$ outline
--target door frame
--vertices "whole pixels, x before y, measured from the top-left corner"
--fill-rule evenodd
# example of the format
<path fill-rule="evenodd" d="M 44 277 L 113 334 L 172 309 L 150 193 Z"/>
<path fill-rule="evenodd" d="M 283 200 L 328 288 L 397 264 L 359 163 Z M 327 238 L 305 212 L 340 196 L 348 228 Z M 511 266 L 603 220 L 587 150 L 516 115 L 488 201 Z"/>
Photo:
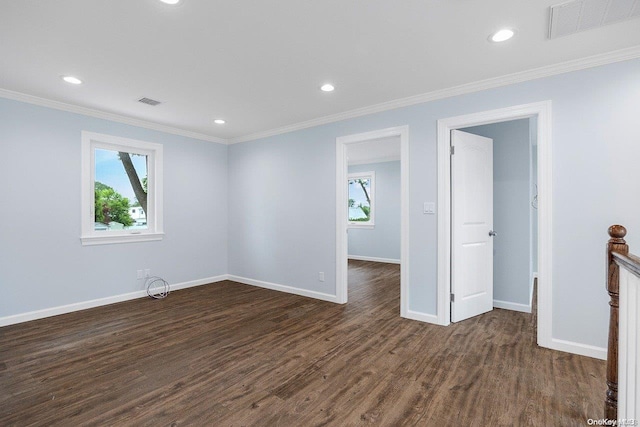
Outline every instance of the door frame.
<path fill-rule="evenodd" d="M 441 119 L 437 123 L 438 177 L 438 221 L 437 322 L 441 325 L 449 325 L 451 321 L 451 303 L 450 299 L 451 277 L 451 171 L 450 155 L 451 130 L 533 117 L 537 116 L 537 150 L 538 158 L 537 171 L 538 191 L 538 285 L 537 292 L 538 309 L 537 341 L 539 346 L 552 348 L 552 180 L 551 117 L 552 109 L 552 101 L 544 101 Z"/>
<path fill-rule="evenodd" d="M 348 145 L 381 138 L 396 136 L 400 137 L 401 167 L 401 253 L 400 257 L 401 267 L 400 316 L 407 317 L 409 297 L 408 291 L 409 277 L 409 127 L 405 125 L 351 135 L 343 136 L 336 138 L 336 292 L 337 302 L 342 304 L 347 303 L 348 297 L 348 206 L 347 202 L 348 198 L 347 185 L 348 173 L 347 150 Z"/>

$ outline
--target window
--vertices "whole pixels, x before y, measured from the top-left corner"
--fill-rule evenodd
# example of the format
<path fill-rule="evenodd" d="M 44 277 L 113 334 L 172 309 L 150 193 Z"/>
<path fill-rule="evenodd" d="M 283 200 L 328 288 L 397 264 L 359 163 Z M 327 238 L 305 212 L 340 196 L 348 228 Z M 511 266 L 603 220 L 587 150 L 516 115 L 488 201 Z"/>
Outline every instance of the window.
<path fill-rule="evenodd" d="M 162 204 L 162 145 L 153 143 L 82 131 L 82 231 L 81 240 L 83 245 L 88 245 L 158 240 L 163 238 Z"/>
<path fill-rule="evenodd" d="M 366 172 L 362 173 L 348 174 L 348 219 L 349 227 L 370 228 L 374 227 L 374 211 L 375 207 L 374 198 L 375 193 L 374 188 L 375 172 Z"/>

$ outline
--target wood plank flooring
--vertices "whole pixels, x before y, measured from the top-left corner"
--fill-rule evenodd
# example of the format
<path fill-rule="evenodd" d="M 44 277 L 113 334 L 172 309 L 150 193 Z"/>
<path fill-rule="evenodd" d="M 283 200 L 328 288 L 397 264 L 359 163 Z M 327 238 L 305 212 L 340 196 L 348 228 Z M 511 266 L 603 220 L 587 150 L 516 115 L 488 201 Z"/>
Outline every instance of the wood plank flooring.
<path fill-rule="evenodd" d="M 399 269 L 397 265 L 349 261 L 349 305 L 338 305 L 226 281 L 171 293 L 166 300 L 141 299 L 12 326 L 0 328 L 0 426 L 56 425 L 215 426 L 402 426 L 406 425 L 519 426 L 585 426 L 588 418 L 602 418 L 605 368 L 604 361 L 538 348 L 535 343 L 535 316 L 498 309 L 446 328 L 399 318 Z"/>

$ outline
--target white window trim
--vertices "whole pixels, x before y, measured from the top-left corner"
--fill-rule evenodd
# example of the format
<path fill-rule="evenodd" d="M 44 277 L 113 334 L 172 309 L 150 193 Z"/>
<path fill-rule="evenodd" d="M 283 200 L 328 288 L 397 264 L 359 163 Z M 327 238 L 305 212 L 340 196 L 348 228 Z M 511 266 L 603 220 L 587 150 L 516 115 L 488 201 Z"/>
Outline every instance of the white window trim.
<path fill-rule="evenodd" d="M 369 192 L 370 200 L 370 220 L 365 223 L 358 221 L 348 221 L 348 228 L 371 229 L 375 229 L 375 171 L 371 171 L 367 172 L 363 172 L 353 173 L 347 175 L 347 187 L 350 180 L 370 178 L 370 188 Z M 347 188 L 347 197 L 349 193 Z"/>
<path fill-rule="evenodd" d="M 81 238 L 82 245 L 94 245 L 153 241 L 162 240 L 164 235 L 163 228 L 163 146 L 159 144 L 91 132 L 82 131 L 82 142 L 81 155 L 82 159 L 81 174 Z M 102 231 L 97 233 L 94 229 L 95 211 L 94 195 L 95 181 L 95 148 L 140 154 L 148 156 L 148 197 L 147 204 L 150 212 L 146 212 L 148 229 Z"/>

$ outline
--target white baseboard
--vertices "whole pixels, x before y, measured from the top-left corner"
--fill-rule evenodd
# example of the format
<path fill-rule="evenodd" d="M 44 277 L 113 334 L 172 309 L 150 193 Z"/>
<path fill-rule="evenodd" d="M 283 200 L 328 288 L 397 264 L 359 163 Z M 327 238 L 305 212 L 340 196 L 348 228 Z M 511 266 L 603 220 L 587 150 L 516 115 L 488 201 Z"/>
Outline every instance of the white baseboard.
<path fill-rule="evenodd" d="M 0 317 L 0 327 L 54 316 L 97 307 L 140 298 L 147 297 L 146 289 L 133 292 L 80 302 L 54 307 L 13 315 Z M 228 280 L 228 274 L 212 277 L 174 284 L 170 285 L 172 291 L 188 288 L 221 281 Z"/>
<path fill-rule="evenodd" d="M 408 310 L 402 317 L 409 319 L 414 320 L 435 324 L 439 324 L 437 315 L 435 315 Z"/>
<path fill-rule="evenodd" d="M 377 262 L 386 263 L 397 264 L 401 264 L 401 260 L 399 259 L 392 259 L 386 258 L 372 257 L 364 256 L 352 255 L 348 255 L 348 259 L 364 261 Z"/>
<path fill-rule="evenodd" d="M 531 313 L 531 305 L 510 302 L 498 300 L 493 300 L 493 307 L 496 308 L 511 310 L 520 312 Z"/>
<path fill-rule="evenodd" d="M 212 277 L 185 282 L 170 285 L 172 291 L 184 289 L 214 283 L 230 279 L 228 274 L 224 274 L 222 275 Z M 146 290 L 145 293 L 146 296 Z"/>
<path fill-rule="evenodd" d="M 263 288 L 283 292 L 317 299 L 337 303 L 338 301 L 336 295 L 333 295 L 305 289 L 258 280 L 232 275 L 228 275 L 228 280 L 244 284 Z"/>
<path fill-rule="evenodd" d="M 590 345 L 552 338 L 549 347 L 551 349 L 575 354 L 594 358 L 604 360 L 607 358 L 607 349 Z"/>
<path fill-rule="evenodd" d="M 140 290 L 134 292 L 112 296 L 24 313 L 2 317 L 0 319 L 0 327 L 54 316 L 116 303 L 146 297 L 146 290 Z M 174 284 L 170 285 L 172 291 L 228 280 L 259 287 L 312 298 L 337 303 L 337 296 L 308 290 L 226 274 L 217 276 Z M 547 347 L 551 349 L 605 360 L 607 355 L 607 349 L 553 338 Z M 430 314 L 408 310 L 403 317 L 409 319 L 439 325 L 438 316 Z M 526 311 L 521 309 L 527 305 L 517 304 L 494 300 L 494 307 L 503 308 L 519 311 Z M 495 303 L 508 305 L 512 308 L 501 307 Z"/>

